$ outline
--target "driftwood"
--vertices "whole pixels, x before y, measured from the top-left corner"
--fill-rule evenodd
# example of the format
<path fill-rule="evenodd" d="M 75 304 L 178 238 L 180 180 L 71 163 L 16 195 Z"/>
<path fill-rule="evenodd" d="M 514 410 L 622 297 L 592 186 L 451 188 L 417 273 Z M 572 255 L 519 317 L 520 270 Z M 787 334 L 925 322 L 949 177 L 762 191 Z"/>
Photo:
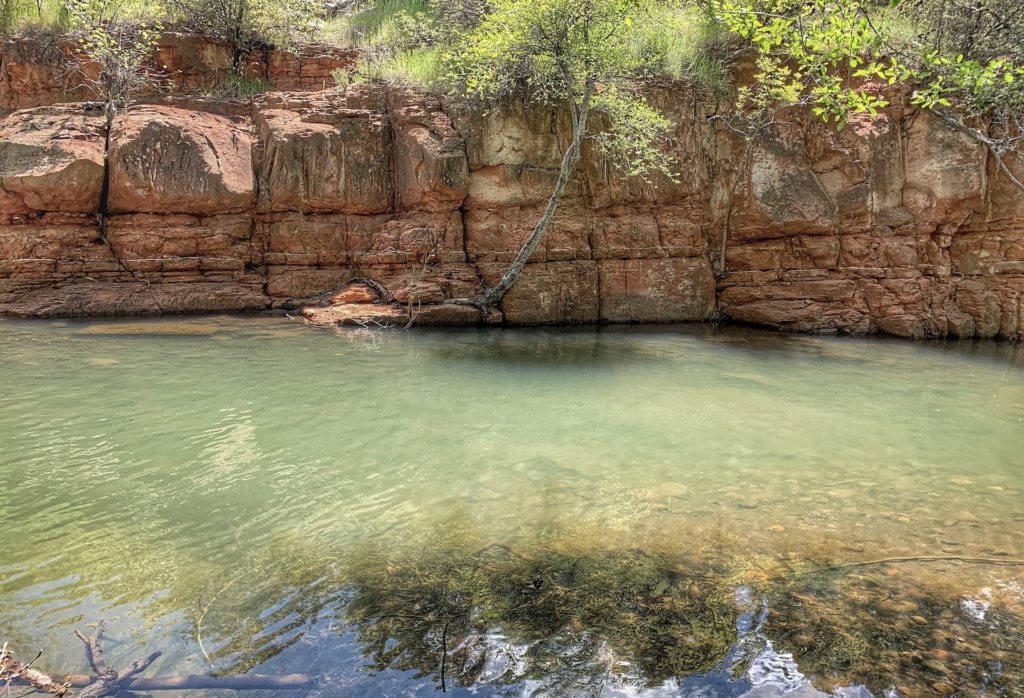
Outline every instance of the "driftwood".
<path fill-rule="evenodd" d="M 59 696 L 69 695 L 70 687 L 82 689 L 77 698 L 106 698 L 127 691 L 142 691 L 220 689 L 242 690 L 257 689 L 290 690 L 309 688 L 314 684 L 305 674 L 296 674 L 275 676 L 254 674 L 229 676 L 192 675 L 157 678 L 136 678 L 162 654 L 158 651 L 139 661 L 135 661 L 121 671 L 107 666 L 101 644 L 103 621 L 97 624 L 95 632 L 89 638 L 75 630 L 76 636 L 83 642 L 93 674 L 58 676 L 51 677 L 31 667 L 32 662 L 22 664 L 8 654 L 6 643 L 0 653 L 0 681 L 20 681 L 33 686 L 36 690 Z"/>
<path fill-rule="evenodd" d="M 122 680 L 119 685 L 122 690 L 141 691 L 219 689 L 244 690 L 259 689 L 293 690 L 311 688 L 314 682 L 303 674 L 279 675 L 268 675 L 248 674 L 232 676 L 192 675 L 157 678 L 130 678 Z M 93 685 L 97 681 L 97 677 L 90 675 L 69 675 L 61 678 L 73 687 L 85 687 Z"/>
<path fill-rule="evenodd" d="M 108 696 L 115 696 L 127 687 L 126 682 L 145 669 L 160 656 L 159 652 L 154 653 L 142 660 L 133 662 L 128 668 L 120 672 L 107 666 L 100 643 L 103 625 L 101 620 L 97 625 L 94 634 L 88 638 L 76 630 L 75 634 L 84 643 L 88 660 L 96 675 L 95 681 L 89 685 L 79 694 L 79 698 L 102 698 Z"/>
<path fill-rule="evenodd" d="M 9 655 L 6 642 L 0 652 L 0 687 L 16 680 L 29 684 L 39 691 L 53 694 L 61 697 L 67 692 L 69 687 L 67 683 L 59 683 L 39 670 L 32 668 L 33 662 L 41 656 L 41 651 L 32 662 L 24 663 L 18 661 Z"/>

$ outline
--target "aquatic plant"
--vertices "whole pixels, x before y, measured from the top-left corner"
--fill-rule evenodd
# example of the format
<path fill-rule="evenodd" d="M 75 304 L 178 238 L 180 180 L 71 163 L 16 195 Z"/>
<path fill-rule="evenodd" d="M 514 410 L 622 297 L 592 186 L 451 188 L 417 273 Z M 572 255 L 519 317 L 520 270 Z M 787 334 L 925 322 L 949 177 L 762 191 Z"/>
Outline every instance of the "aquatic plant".
<path fill-rule="evenodd" d="M 500 542 L 473 549 L 465 541 L 448 538 L 426 548 L 396 552 L 368 545 L 349 560 L 353 594 L 344 612 L 375 669 L 413 670 L 443 685 L 448 681 L 468 686 L 480 680 L 488 657 L 487 634 L 499 634 L 504 644 L 528 647 L 519 658 L 519 666 L 491 679 L 499 683 L 540 677 L 565 686 L 590 683 L 596 674 L 629 672 L 643 685 L 656 685 L 670 678 L 707 672 L 717 665 L 736 641 L 735 615 L 730 588 L 717 577 L 695 574 L 657 555 L 638 550 L 571 549 L 555 543 L 521 552 Z"/>
<path fill-rule="evenodd" d="M 989 588 L 981 617 L 970 614 L 970 600 L 948 581 L 957 577 L 955 569 L 942 570 L 942 574 L 905 574 L 892 565 L 875 570 L 830 570 L 768 583 L 764 586 L 769 608 L 763 632 L 785 650 L 792 652 L 802 671 L 811 676 L 823 691 L 859 683 L 879 692 L 896 685 L 909 695 L 926 688 L 943 695 L 958 692 L 1016 695 L 1024 684 L 1024 664 L 1019 651 L 1024 638 L 1024 615 L 1011 587 L 1004 587 L 1006 593 L 994 595 Z"/>

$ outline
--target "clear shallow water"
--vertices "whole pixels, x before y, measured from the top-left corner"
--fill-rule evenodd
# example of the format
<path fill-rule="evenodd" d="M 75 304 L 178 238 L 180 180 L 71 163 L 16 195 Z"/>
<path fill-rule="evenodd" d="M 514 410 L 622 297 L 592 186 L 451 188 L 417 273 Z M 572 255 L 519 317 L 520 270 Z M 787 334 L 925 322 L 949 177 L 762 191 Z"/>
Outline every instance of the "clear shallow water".
<path fill-rule="evenodd" d="M 1019 658 L 1024 644 L 1024 540 L 1024 348 L 982 343 L 926 344 L 777 335 L 744 330 L 660 329 L 331 332 L 276 319 L 203 318 L 146 322 L 0 323 L 0 527 L 0 638 L 17 647 L 46 649 L 40 665 L 53 672 L 83 670 L 82 649 L 70 631 L 107 618 L 108 655 L 122 663 L 157 649 L 165 653 L 150 673 L 161 675 L 227 670 L 307 672 L 319 682 L 310 695 L 429 694 L 439 689 L 442 655 L 448 691 L 682 695 L 808 695 L 837 686 L 867 686 L 873 691 L 1024 694 Z M 835 565 L 922 556 L 944 558 L 829 569 Z"/>

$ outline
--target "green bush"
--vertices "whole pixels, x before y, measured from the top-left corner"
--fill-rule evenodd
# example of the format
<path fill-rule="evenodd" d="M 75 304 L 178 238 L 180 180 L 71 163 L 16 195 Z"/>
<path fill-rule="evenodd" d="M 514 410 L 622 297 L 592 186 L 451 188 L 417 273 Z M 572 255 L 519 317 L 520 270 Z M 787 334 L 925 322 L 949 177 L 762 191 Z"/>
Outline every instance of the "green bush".
<path fill-rule="evenodd" d="M 269 83 L 257 77 L 249 76 L 232 71 L 224 79 L 217 91 L 221 96 L 231 99 L 245 100 L 267 92 L 271 87 Z"/>
<path fill-rule="evenodd" d="M 320 29 L 323 7 L 319 0 L 164 0 L 167 13 L 171 19 L 193 31 L 224 42 L 233 49 L 233 66 L 237 72 L 245 55 L 250 51 L 262 46 L 289 48 L 309 40 Z"/>
<path fill-rule="evenodd" d="M 353 12 L 333 19 L 324 31 L 325 37 L 337 44 L 350 47 L 393 46 L 402 42 L 407 31 L 403 18 L 429 13 L 430 7 L 425 0 L 381 0 L 361 7 Z"/>

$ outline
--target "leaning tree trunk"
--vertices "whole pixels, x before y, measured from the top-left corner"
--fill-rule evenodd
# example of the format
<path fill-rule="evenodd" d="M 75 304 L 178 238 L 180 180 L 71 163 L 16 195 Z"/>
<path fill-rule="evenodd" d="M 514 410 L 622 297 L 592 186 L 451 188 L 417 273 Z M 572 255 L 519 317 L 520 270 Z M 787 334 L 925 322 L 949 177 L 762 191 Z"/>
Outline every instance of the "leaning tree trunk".
<path fill-rule="evenodd" d="M 578 109 L 574 106 L 572 115 L 573 139 L 562 160 L 559 177 L 554 189 L 550 196 L 542 218 L 524 242 L 517 256 L 498 282 L 493 286 L 485 289 L 481 295 L 467 303 L 477 306 L 485 315 L 502 300 L 504 296 L 516 283 L 529 259 L 535 251 L 551 224 L 572 175 L 581 158 L 582 141 L 586 131 L 586 123 L 590 109 L 593 87 L 589 84 L 585 90 L 581 104 Z"/>

